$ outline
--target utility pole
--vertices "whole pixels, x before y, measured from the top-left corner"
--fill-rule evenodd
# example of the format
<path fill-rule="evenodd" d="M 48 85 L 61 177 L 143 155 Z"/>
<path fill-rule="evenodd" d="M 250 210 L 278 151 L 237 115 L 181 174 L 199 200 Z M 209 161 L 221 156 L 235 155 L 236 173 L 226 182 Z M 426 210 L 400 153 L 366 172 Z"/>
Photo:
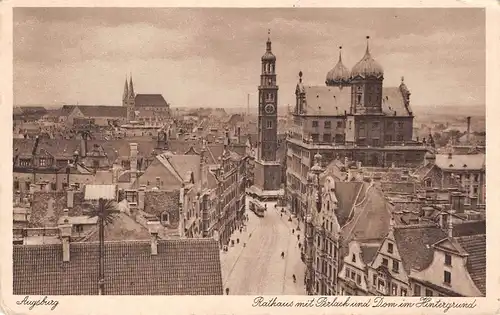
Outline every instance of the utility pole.
<path fill-rule="evenodd" d="M 247 94 L 247 116 L 251 115 L 250 114 L 250 101 L 249 103 L 250 94 Z"/>

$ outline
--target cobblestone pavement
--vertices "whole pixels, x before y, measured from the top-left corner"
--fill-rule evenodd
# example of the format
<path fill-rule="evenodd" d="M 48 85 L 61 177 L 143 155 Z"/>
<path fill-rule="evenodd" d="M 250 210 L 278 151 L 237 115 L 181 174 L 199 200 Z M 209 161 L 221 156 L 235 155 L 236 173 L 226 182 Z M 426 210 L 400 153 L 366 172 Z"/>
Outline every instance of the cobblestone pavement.
<path fill-rule="evenodd" d="M 297 220 L 287 221 L 290 216 L 287 212 L 281 215 L 280 208 L 276 208 L 274 203 L 268 202 L 265 217 L 261 219 L 248 210 L 249 220 L 245 231 L 236 231 L 231 238 L 235 241 L 234 248 L 230 246 L 228 252 L 221 252 L 221 262 L 224 287 L 230 289 L 229 294 L 234 295 L 305 295 L 305 290 L 303 282 L 305 266 L 300 259 L 300 250 L 298 246 L 297 234 L 300 233 L 302 240 L 303 226 L 300 232 L 296 231 L 292 234 L 292 229 L 297 229 Z M 281 252 L 285 252 L 285 259 L 281 258 Z M 292 274 L 296 276 L 296 283 L 293 282 Z"/>

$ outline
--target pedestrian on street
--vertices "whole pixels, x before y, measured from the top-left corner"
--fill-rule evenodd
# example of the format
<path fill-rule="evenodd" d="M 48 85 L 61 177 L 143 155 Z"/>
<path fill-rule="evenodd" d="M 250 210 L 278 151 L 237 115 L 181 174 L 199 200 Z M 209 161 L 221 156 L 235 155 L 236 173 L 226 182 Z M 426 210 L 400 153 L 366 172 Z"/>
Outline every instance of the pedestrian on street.
<path fill-rule="evenodd" d="M 239 244 L 239 238 L 237 238 L 237 244 Z"/>
<path fill-rule="evenodd" d="M 297 240 L 300 240 L 300 234 L 297 234 Z"/>
<path fill-rule="evenodd" d="M 226 288 L 226 295 L 229 295 L 229 288 Z"/>
<path fill-rule="evenodd" d="M 295 231 L 296 230 L 292 229 L 292 233 L 293 235 Z"/>

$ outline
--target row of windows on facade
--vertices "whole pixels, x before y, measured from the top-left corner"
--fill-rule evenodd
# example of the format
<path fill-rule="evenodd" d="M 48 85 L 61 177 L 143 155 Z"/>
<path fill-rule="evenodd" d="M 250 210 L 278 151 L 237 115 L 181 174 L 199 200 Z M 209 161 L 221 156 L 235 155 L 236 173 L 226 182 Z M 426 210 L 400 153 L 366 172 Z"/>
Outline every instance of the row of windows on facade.
<path fill-rule="evenodd" d="M 38 186 L 39 184 L 42 191 L 46 184 L 50 186 L 50 190 L 55 191 L 57 190 L 57 184 L 53 182 L 48 182 L 50 183 L 42 183 L 38 184 Z M 13 183 L 13 189 L 17 191 L 21 189 L 21 185 L 19 180 L 14 180 Z M 24 184 L 24 190 L 28 191 L 29 189 L 30 191 L 31 182 L 29 181 L 25 181 Z M 65 189 L 68 187 L 68 183 L 64 182 L 62 184 L 62 188 Z M 80 183 L 75 183 L 75 188 L 78 190 L 80 187 Z"/>
<path fill-rule="evenodd" d="M 260 94 L 260 98 L 261 104 L 265 101 L 274 101 L 275 99 L 275 93 L 268 92 L 266 93 L 262 93 Z"/>
<path fill-rule="evenodd" d="M 337 248 L 332 241 L 326 238 L 325 238 L 324 242 L 321 242 L 322 237 L 319 235 L 317 237 L 317 243 L 316 241 L 317 248 L 319 248 L 324 251 L 326 251 L 327 254 L 333 257 L 333 259 L 337 259 Z M 323 247 L 320 246 L 323 244 Z"/>
<path fill-rule="evenodd" d="M 465 183 L 470 180 L 473 179 L 473 181 L 478 183 L 480 179 L 480 174 L 472 174 L 468 173 L 466 174 L 460 174 L 460 180 Z"/>
<path fill-rule="evenodd" d="M 315 284 L 316 288 L 316 292 L 317 294 L 326 295 L 330 295 L 328 296 L 334 295 L 334 290 L 330 288 L 327 288 L 324 283 L 320 283 L 317 279 Z"/>
<path fill-rule="evenodd" d="M 72 163 L 72 160 L 61 159 L 61 160 L 58 159 L 54 166 L 54 159 L 52 158 L 38 158 L 38 167 L 52 167 L 50 166 L 62 167 L 67 166 Z M 28 159 L 24 158 L 19 160 L 19 166 L 24 167 L 28 167 L 32 166 L 32 159 Z M 100 161 L 98 160 L 92 160 L 92 167 L 95 168 L 99 168 L 100 166 Z"/>
<path fill-rule="evenodd" d="M 374 130 L 378 129 L 380 126 L 380 122 L 376 121 L 369 123 L 365 123 L 361 121 L 358 124 L 358 125 L 360 129 L 364 129 L 368 126 L 370 126 Z M 393 121 L 387 121 L 385 125 L 386 125 L 386 128 L 393 128 L 396 126 L 400 129 L 404 127 L 404 122 L 398 122 L 395 125 Z M 327 120 L 323 122 L 323 127 L 326 129 L 331 129 L 332 127 L 332 121 Z M 343 120 L 337 120 L 336 123 L 336 128 L 343 128 L 345 127 L 344 122 Z M 319 126 L 319 121 L 313 119 L 312 123 L 312 127 L 314 128 L 318 128 Z M 353 128 L 352 127 L 352 121 L 349 121 L 349 129 Z"/>
<path fill-rule="evenodd" d="M 318 257 L 316 257 L 316 270 L 321 270 L 321 274 L 325 275 L 327 278 L 333 280 L 334 284 L 336 282 L 336 278 L 337 274 L 336 270 L 331 263 L 329 263 L 325 260 Z"/>
<path fill-rule="evenodd" d="M 377 274 L 373 274 L 372 285 L 376 286 L 378 291 L 385 293 L 385 287 L 386 283 L 382 275 L 381 279 Z M 443 283 L 447 285 L 451 285 L 451 272 L 447 270 L 443 270 Z M 452 267 L 452 258 L 450 254 L 445 254 L 445 258 L 444 265 L 448 267 Z M 399 261 L 395 260 L 392 260 L 392 271 L 399 274 Z M 398 295 L 398 287 L 396 283 L 392 283 L 391 288 L 391 292 L 393 296 Z M 354 271 L 349 269 L 346 266 L 346 278 L 350 278 L 354 280 Z M 417 284 L 415 284 L 414 289 L 414 296 L 421 296 L 420 286 Z M 387 252 L 393 255 L 394 251 L 394 245 L 391 243 L 387 243 Z M 389 258 L 382 258 L 382 265 L 389 269 Z M 400 295 L 405 296 L 407 295 L 407 291 L 405 288 L 401 288 Z M 356 256 L 353 254 L 350 260 L 354 263 L 356 263 Z M 433 296 L 432 291 L 428 290 L 432 293 L 426 292 L 426 296 Z M 355 280 L 358 285 L 361 283 L 361 279 L 359 275 L 359 280 Z"/>
<path fill-rule="evenodd" d="M 275 80 L 274 82 L 273 78 L 262 78 L 262 85 L 265 86 L 274 86 L 275 84 Z"/>
<path fill-rule="evenodd" d="M 151 105 L 142 105 L 141 107 L 148 111 L 157 111 L 164 112 L 169 111 L 169 108 L 167 107 L 159 107 Z"/>
<path fill-rule="evenodd" d="M 262 66 L 262 72 L 265 73 L 274 73 L 275 69 L 275 64 L 273 63 L 263 63 Z"/>
<path fill-rule="evenodd" d="M 368 96 L 368 104 L 371 104 L 374 100 L 376 103 L 380 103 L 381 99 L 381 98 L 380 94 L 376 95 L 374 95 L 371 93 L 366 95 Z M 356 93 L 356 97 L 355 100 L 356 100 L 355 104 L 357 105 L 361 105 L 362 98 L 362 94 L 360 93 Z"/>

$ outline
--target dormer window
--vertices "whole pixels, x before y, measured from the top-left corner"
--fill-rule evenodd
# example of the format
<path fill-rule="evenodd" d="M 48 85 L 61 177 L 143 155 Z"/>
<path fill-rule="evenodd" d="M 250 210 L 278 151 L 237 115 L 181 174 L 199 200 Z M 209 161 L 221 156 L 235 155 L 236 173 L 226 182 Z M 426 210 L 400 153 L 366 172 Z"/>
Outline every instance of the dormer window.
<path fill-rule="evenodd" d="M 356 257 L 354 253 L 352 256 L 352 262 L 355 263 L 356 263 Z"/>
<path fill-rule="evenodd" d="M 388 253 L 392 254 L 393 252 L 393 244 L 392 243 L 388 243 Z"/>
<path fill-rule="evenodd" d="M 169 220 L 169 213 L 165 211 L 163 212 L 162 212 L 160 216 L 160 220 L 162 225 L 166 225 L 170 223 Z"/>

